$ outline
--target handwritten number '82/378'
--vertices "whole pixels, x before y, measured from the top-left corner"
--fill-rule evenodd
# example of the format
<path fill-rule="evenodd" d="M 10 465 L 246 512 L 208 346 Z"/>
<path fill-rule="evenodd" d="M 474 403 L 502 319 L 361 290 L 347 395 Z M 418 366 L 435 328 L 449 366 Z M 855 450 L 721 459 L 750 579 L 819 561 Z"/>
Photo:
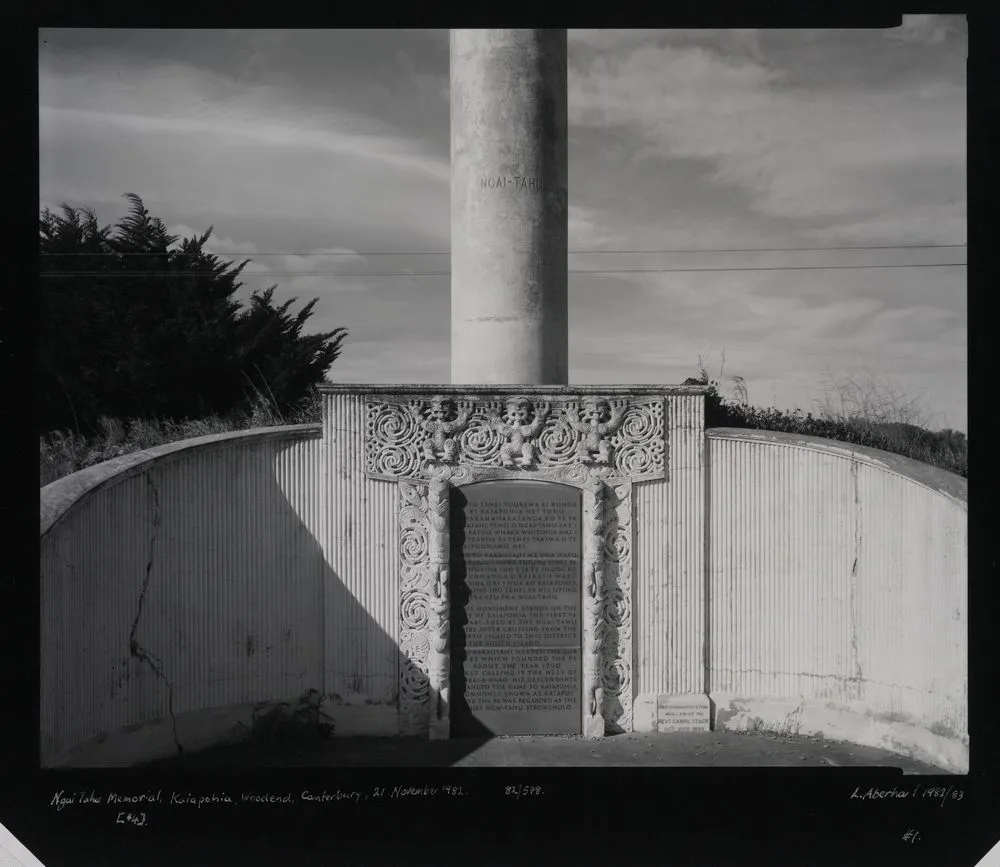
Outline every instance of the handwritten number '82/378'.
<path fill-rule="evenodd" d="M 504 793 L 507 796 L 517 798 L 523 797 L 540 796 L 542 793 L 542 786 L 518 785 L 512 786 L 505 786 Z"/>

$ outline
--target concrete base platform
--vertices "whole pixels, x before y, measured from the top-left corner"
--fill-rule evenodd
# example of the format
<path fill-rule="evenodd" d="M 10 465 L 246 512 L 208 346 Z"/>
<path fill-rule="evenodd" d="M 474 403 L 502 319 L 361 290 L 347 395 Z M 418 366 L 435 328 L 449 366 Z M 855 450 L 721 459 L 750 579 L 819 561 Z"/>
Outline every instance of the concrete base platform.
<path fill-rule="evenodd" d="M 343 737 L 305 747 L 283 749 L 266 753 L 247 744 L 215 748 L 153 763 L 146 767 L 172 768 L 273 767 L 584 767 L 786 767 L 877 766 L 901 768 L 905 774 L 947 774 L 942 769 L 889 751 L 813 737 L 721 732 L 686 732 L 666 734 L 653 733 L 616 735 L 597 740 L 578 737 L 535 736 L 455 739 L 436 741 L 414 738 Z"/>

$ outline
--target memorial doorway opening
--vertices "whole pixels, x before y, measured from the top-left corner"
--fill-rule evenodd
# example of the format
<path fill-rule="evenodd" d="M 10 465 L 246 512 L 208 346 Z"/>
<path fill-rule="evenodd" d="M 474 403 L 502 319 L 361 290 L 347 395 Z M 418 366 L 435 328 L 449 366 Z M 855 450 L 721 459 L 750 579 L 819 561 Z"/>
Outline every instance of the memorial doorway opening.
<path fill-rule="evenodd" d="M 582 733 L 582 498 L 579 489 L 546 481 L 484 481 L 453 490 L 451 498 L 451 732 L 452 736 L 531 735 L 569 735 Z"/>

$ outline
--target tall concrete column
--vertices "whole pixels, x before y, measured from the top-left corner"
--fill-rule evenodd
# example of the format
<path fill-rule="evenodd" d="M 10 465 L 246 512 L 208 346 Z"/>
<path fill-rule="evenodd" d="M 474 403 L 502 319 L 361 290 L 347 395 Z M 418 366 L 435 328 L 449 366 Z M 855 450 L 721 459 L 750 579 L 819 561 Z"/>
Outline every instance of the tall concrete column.
<path fill-rule="evenodd" d="M 450 102 L 451 118 L 451 380 L 457 384 L 566 384 L 568 372 L 567 273 L 567 38 L 565 30 L 493 30 L 451 30 Z"/>

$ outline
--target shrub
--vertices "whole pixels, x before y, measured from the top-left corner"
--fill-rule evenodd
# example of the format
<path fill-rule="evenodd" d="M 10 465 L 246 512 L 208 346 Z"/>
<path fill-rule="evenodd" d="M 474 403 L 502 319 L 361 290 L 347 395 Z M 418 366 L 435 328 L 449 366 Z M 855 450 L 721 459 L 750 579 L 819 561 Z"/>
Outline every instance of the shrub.
<path fill-rule="evenodd" d="M 334 733 L 334 724 L 322 708 L 323 695 L 314 689 L 309 689 L 300 697 L 295 705 L 284 702 L 273 705 L 264 705 L 255 707 L 249 728 L 241 723 L 237 723 L 237 734 L 241 740 L 266 748 L 302 745 L 330 739 Z"/>
<path fill-rule="evenodd" d="M 63 205 L 61 215 L 44 208 L 39 217 L 40 284 L 38 294 L 39 350 L 37 433 L 72 427 L 78 433 L 97 426 L 102 415 L 117 419 L 200 418 L 214 413 L 251 412 L 255 392 L 263 391 L 279 411 L 288 415 L 338 358 L 347 332 L 342 326 L 320 334 L 304 334 L 318 299 L 292 312 L 293 298 L 279 304 L 274 300 L 275 286 L 252 292 L 246 303 L 236 300 L 242 285 L 239 278 L 249 259 L 237 264 L 205 250 L 213 229 L 185 240 L 168 233 L 162 221 L 150 215 L 139 196 L 128 193 L 129 213 L 114 227 L 100 226 L 92 210 Z"/>
<path fill-rule="evenodd" d="M 839 417 L 817 417 L 810 412 L 804 413 L 799 409 L 784 411 L 773 407 L 763 408 L 749 405 L 744 381 L 736 376 L 737 399 L 729 399 L 722 394 L 720 380 L 711 378 L 702 364 L 699 376 L 688 378 L 684 384 L 706 385 L 711 387 L 705 403 L 705 428 L 724 427 L 768 430 L 827 438 L 891 452 L 941 468 L 968 478 L 968 449 L 966 436 L 960 432 L 949 430 L 934 432 L 916 424 L 887 420 L 888 415 L 872 418 L 864 413 L 864 407 L 855 407 L 852 414 Z"/>

